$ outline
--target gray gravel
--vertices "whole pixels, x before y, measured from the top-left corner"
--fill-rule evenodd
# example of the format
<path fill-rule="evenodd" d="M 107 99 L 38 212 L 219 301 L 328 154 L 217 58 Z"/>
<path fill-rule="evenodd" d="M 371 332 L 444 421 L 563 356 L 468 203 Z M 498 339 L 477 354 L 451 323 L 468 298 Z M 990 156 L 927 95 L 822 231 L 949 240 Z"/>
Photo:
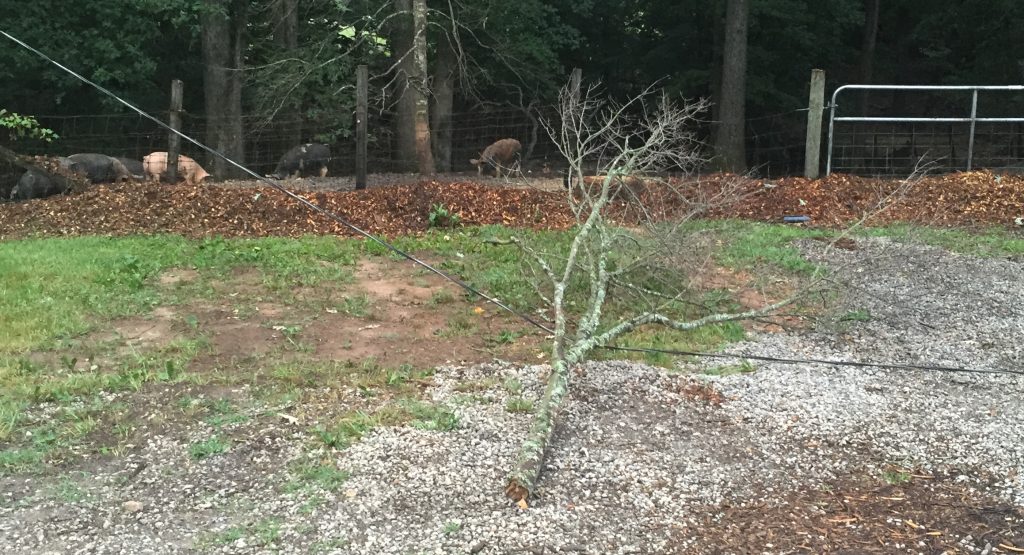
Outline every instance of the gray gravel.
<path fill-rule="evenodd" d="M 527 511 L 511 506 L 502 494 L 506 476 L 531 415 L 506 411 L 511 379 L 522 384 L 522 397 L 539 398 L 546 368 L 500 364 L 439 369 L 428 395 L 457 412 L 460 426 L 446 433 L 405 427 L 377 429 L 343 452 L 313 447 L 306 432 L 311 422 L 261 421 L 259 439 L 233 444 L 227 453 L 199 461 L 189 458 L 187 444 L 212 433 L 201 426 L 181 433 L 152 436 L 125 458 L 89 465 L 60 479 L 11 478 L 0 481 L 0 542 L 8 553 L 312 553 L 655 553 L 712 550 L 699 535 L 700 519 L 720 505 L 779 499 L 794 488 L 824 483 L 850 473 L 879 472 L 888 462 L 933 469 L 955 468 L 970 486 L 1024 507 L 1024 376 L 858 369 L 754 362 L 755 372 L 725 376 L 671 372 L 630 362 L 591 363 L 574 376 L 573 394 L 563 413 L 539 494 Z M 747 354 L 960 365 L 980 369 L 1020 369 L 1024 342 L 1024 294 L 1021 263 L 953 255 L 937 249 L 870 240 L 857 250 L 825 252 L 820 242 L 801 245 L 809 258 L 826 261 L 846 287 L 838 317 L 855 311 L 868 321 L 825 321 L 815 330 L 762 335 L 729 349 Z M 289 465 L 302 459 L 335 461 L 352 476 L 338 491 L 287 488 Z M 711 384 L 728 398 L 720 407 L 686 393 L 695 384 Z M 491 379 L 487 388 L 460 393 L 458 384 Z M 69 484 L 81 492 L 72 500 L 67 493 Z"/>
<path fill-rule="evenodd" d="M 916 370 L 882 370 L 831 366 L 787 365 L 754 361 L 757 374 L 712 380 L 723 393 L 737 398 L 725 407 L 728 412 L 745 417 L 772 442 L 814 441 L 830 444 L 852 454 L 870 450 L 894 462 L 928 468 L 973 468 L 989 473 L 999 481 L 998 494 L 1018 505 L 1024 505 L 1024 375 L 959 373 Z M 805 333 L 767 334 L 729 348 L 731 352 L 765 356 L 959 367 L 983 371 L 1001 370 L 1024 373 L 1024 264 L 1001 258 L 982 259 L 950 253 L 934 247 L 900 244 L 886 239 L 860 240 L 858 249 L 826 251 L 819 242 L 801 244 L 805 257 L 828 263 L 845 292 L 835 321 Z M 838 320 L 853 314 L 868 321 L 844 322 Z"/>

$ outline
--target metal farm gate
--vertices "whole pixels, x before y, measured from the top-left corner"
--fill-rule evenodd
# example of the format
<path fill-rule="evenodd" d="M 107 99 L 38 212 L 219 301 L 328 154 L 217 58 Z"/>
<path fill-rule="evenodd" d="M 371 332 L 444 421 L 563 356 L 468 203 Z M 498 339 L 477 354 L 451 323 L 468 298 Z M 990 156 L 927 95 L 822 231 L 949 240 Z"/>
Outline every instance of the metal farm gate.
<path fill-rule="evenodd" d="M 834 91 L 831 102 L 827 153 L 826 175 L 834 171 L 858 174 L 889 175 L 910 173 L 923 162 L 935 169 L 949 171 L 969 170 L 982 167 L 1024 172 L 1024 117 L 1014 117 L 1024 111 L 1023 85 L 992 86 L 843 85 Z M 867 95 L 884 98 L 892 115 L 839 115 L 840 97 L 846 91 L 857 91 L 865 97 L 861 107 L 868 106 Z M 924 117 L 935 112 L 953 113 L 942 117 Z M 982 99 L 984 110 L 979 110 L 979 93 L 987 93 Z M 999 92 L 1016 94 L 1009 98 Z M 985 111 L 986 117 L 979 116 L 979 111 Z"/>

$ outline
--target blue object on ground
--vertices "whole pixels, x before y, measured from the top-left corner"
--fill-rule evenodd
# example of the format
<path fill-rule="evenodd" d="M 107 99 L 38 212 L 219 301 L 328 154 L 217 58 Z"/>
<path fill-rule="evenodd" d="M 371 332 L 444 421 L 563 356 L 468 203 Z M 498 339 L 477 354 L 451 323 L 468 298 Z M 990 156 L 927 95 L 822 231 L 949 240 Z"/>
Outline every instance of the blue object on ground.
<path fill-rule="evenodd" d="M 787 223 L 791 223 L 808 222 L 811 218 L 808 216 L 784 216 L 783 220 Z"/>

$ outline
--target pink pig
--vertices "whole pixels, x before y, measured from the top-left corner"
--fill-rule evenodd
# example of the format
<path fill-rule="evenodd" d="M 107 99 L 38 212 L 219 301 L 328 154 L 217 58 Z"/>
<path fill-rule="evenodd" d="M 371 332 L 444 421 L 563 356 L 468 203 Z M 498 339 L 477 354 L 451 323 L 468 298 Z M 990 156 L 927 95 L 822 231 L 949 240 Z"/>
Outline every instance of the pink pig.
<path fill-rule="evenodd" d="M 184 155 L 179 155 L 178 164 L 178 174 L 183 177 L 188 184 L 195 185 L 210 175 L 194 160 Z M 153 152 L 143 158 L 143 166 L 146 177 L 152 181 L 158 181 L 162 175 L 166 174 L 168 153 L 166 152 Z"/>

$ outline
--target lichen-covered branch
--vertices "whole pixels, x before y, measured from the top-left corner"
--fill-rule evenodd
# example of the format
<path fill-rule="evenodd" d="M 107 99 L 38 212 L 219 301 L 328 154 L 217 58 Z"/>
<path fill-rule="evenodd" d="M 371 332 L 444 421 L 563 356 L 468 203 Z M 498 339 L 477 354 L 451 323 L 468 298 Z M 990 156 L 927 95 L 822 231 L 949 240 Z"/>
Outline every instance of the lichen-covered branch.
<path fill-rule="evenodd" d="M 578 344 L 580 349 L 586 349 L 582 352 L 588 352 L 594 348 L 606 345 L 615 339 L 643 325 L 658 324 L 679 331 L 687 331 L 714 324 L 732 321 L 750 319 L 770 314 L 796 301 L 800 297 L 797 295 L 757 309 L 736 313 L 722 313 L 712 314 L 692 321 L 678 321 L 657 313 L 646 313 L 616 325 L 602 333 Z M 575 351 L 578 346 L 574 346 Z"/>
<path fill-rule="evenodd" d="M 543 464 L 547 447 L 553 433 L 557 414 L 564 398 L 568 394 L 569 378 L 568 366 L 565 361 L 556 361 L 548 380 L 548 385 L 544 395 L 537 407 L 531 428 L 522 444 L 519 454 L 505 490 L 507 496 L 517 501 L 525 502 L 535 491 Z"/>

